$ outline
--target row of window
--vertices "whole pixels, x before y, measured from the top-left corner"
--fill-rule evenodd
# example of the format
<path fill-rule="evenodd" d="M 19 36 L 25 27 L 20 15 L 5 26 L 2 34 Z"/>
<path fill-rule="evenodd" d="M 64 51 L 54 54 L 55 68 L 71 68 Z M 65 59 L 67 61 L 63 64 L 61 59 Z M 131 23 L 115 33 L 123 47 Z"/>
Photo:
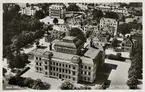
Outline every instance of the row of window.
<path fill-rule="evenodd" d="M 86 75 L 91 75 L 91 72 L 85 71 L 81 71 L 81 74 Z"/>
<path fill-rule="evenodd" d="M 61 7 L 51 7 L 51 10 L 61 10 L 63 8 Z"/>
<path fill-rule="evenodd" d="M 59 72 L 70 74 L 71 74 L 71 70 L 63 69 L 54 67 L 50 67 L 50 70 L 54 71 Z M 72 73 L 75 77 L 76 73 L 75 70 L 74 72 L 73 70 Z M 46 69 L 48 69 L 47 65 L 45 68 Z"/>
<path fill-rule="evenodd" d="M 36 65 L 41 66 L 43 64 L 36 62 Z"/>
<path fill-rule="evenodd" d="M 42 70 L 42 68 L 38 67 L 36 67 L 36 70 L 41 72 Z"/>
<path fill-rule="evenodd" d="M 40 60 L 41 62 L 41 57 L 36 57 L 36 60 Z"/>
<path fill-rule="evenodd" d="M 82 75 L 81 80 L 86 81 L 90 81 L 90 77 L 83 77 Z"/>
<path fill-rule="evenodd" d="M 104 27 L 104 25 L 109 25 L 109 26 L 113 25 L 111 26 L 116 26 L 116 24 L 107 23 L 103 23 L 102 25 L 101 23 L 101 27 Z"/>
<path fill-rule="evenodd" d="M 62 68 L 66 67 L 64 68 L 69 68 L 73 67 L 71 68 L 76 69 L 76 67 L 68 64 L 60 63 L 54 61 L 49 64 L 56 66 L 61 66 Z"/>
<path fill-rule="evenodd" d="M 54 73 L 50 72 L 50 75 L 58 77 L 62 76 L 60 77 L 62 78 L 71 79 L 72 78 L 74 82 L 76 79 L 75 77 L 70 77 L 72 76 L 61 74 L 60 76 L 58 73 L 52 72 Z M 45 76 L 46 75 L 49 73 L 45 72 Z"/>
<path fill-rule="evenodd" d="M 91 67 L 89 66 L 81 65 L 81 69 L 84 69 L 91 70 Z"/>
<path fill-rule="evenodd" d="M 102 19 L 100 23 L 110 22 L 113 23 L 117 23 L 117 21 L 105 20 L 103 18 L 103 21 Z"/>
<path fill-rule="evenodd" d="M 56 51 L 60 52 L 69 53 L 74 53 L 74 50 L 65 49 L 63 48 L 56 48 Z"/>

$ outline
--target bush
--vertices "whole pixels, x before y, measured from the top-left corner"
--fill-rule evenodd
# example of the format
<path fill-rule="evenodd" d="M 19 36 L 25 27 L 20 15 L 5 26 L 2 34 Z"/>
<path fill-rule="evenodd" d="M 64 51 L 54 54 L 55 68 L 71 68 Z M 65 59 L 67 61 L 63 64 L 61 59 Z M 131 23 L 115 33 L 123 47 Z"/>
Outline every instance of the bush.
<path fill-rule="evenodd" d="M 63 83 L 62 84 L 60 87 L 62 90 L 67 90 L 74 89 L 74 85 L 68 81 L 66 81 Z"/>
<path fill-rule="evenodd" d="M 128 85 L 130 89 L 137 89 L 137 87 L 138 81 L 136 76 L 131 76 L 133 77 L 129 78 L 128 82 L 127 80 L 127 85 Z"/>
<path fill-rule="evenodd" d="M 47 82 L 42 82 L 40 79 L 34 80 L 30 78 L 20 77 L 16 77 L 14 76 L 10 78 L 8 82 L 8 84 L 15 85 L 17 85 L 21 87 L 28 87 L 29 88 L 43 90 L 41 89 L 45 90 L 43 89 L 49 89 L 50 88 L 50 84 L 46 83 Z"/>

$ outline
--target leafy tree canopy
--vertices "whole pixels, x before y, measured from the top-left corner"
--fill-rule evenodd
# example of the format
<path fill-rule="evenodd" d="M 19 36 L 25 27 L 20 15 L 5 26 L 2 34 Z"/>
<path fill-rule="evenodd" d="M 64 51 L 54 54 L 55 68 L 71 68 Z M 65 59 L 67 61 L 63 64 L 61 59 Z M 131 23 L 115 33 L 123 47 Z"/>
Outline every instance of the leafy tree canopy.
<path fill-rule="evenodd" d="M 117 13 L 113 12 L 106 12 L 104 16 L 106 18 L 108 18 L 119 19 L 119 15 L 118 17 Z"/>
<path fill-rule="evenodd" d="M 67 10 L 70 11 L 79 11 L 80 9 L 75 3 L 71 3 L 68 7 Z"/>
<path fill-rule="evenodd" d="M 86 41 L 85 35 L 83 33 L 80 29 L 75 27 L 76 28 L 72 28 L 70 31 L 70 36 L 76 36 L 76 37 L 84 42 Z"/>

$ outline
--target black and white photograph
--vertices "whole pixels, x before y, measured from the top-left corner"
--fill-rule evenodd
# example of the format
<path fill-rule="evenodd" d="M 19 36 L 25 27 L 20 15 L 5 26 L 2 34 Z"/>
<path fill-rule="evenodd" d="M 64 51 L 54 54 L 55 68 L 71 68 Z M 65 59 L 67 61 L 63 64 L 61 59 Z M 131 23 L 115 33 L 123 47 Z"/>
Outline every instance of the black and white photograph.
<path fill-rule="evenodd" d="M 123 2 L 118 2 L 82 2 L 84 1 L 78 2 L 33 2 L 3 2 L 2 5 L 2 74 L 2 91 L 19 90 L 75 90 L 135 90 L 142 90 L 143 88 L 143 28 L 143 2 L 135 1 L 137 2 Z"/>

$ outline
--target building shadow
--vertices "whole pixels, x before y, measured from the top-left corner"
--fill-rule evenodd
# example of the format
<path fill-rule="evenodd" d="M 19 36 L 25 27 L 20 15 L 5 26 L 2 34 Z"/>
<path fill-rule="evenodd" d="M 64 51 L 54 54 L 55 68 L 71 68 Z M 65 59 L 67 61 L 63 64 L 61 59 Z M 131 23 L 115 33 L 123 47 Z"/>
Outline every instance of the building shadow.
<path fill-rule="evenodd" d="M 107 82 L 107 84 L 108 88 L 111 82 L 111 80 L 108 80 L 108 78 L 113 68 L 115 70 L 117 67 L 118 66 L 114 64 L 104 63 L 104 65 L 98 69 L 97 73 L 96 74 L 96 78 L 93 83 L 83 82 L 78 82 L 85 85 L 92 86 L 97 85 L 95 84 L 101 85 L 105 82 Z"/>

